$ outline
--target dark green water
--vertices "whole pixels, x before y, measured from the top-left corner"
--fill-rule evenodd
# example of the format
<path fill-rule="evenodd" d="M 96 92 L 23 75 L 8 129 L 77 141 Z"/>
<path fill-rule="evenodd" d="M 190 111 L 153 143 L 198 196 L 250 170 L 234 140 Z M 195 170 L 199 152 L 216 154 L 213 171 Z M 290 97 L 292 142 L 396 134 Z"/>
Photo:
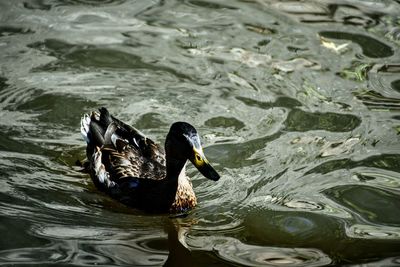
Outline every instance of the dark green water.
<path fill-rule="evenodd" d="M 194 266 L 400 266 L 400 1 L 280 1 L 268 0 L 227 1 L 179 0 L 152 1 L 95 0 L 0 0 L 0 266 Z M 217 183 L 204 179 L 193 167 L 189 168 L 200 204 L 188 217 L 150 216 L 125 207 L 97 191 L 88 176 L 80 173 L 74 161 L 84 158 L 85 144 L 80 135 L 79 124 L 81 114 L 105 105 L 118 117 L 140 129 L 150 137 L 162 144 L 171 123 L 180 120 L 189 121 L 199 129 L 208 156 L 222 177 Z"/>

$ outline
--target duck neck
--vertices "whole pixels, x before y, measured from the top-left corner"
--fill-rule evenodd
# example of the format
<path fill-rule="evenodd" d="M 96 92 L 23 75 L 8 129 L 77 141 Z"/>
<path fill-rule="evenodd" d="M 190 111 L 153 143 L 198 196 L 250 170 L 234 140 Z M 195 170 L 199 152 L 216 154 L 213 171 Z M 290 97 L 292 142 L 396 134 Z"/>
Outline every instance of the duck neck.
<path fill-rule="evenodd" d="M 186 160 L 183 160 L 171 158 L 167 158 L 166 163 L 166 177 L 168 181 L 171 181 L 178 182 L 178 180 L 179 176 L 184 169 L 186 162 Z"/>

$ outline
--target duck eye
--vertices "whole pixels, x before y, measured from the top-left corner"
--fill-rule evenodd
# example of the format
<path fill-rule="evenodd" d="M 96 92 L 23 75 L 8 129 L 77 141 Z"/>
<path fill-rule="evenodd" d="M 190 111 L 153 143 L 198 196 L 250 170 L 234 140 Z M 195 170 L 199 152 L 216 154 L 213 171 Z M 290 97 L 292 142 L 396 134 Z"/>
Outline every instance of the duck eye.
<path fill-rule="evenodd" d="M 196 161 L 201 162 L 202 160 L 201 156 L 200 155 L 196 153 L 195 155 Z"/>

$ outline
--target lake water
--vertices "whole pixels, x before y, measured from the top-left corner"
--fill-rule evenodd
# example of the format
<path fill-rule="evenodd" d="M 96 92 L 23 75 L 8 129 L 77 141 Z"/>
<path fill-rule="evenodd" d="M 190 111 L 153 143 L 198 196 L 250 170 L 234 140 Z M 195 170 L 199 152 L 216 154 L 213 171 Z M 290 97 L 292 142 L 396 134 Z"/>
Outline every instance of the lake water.
<path fill-rule="evenodd" d="M 0 0 L 0 266 L 318 266 L 335 265 L 358 266 L 400 266 L 400 1 L 355 0 L 299 1 L 247 0 L 228 1 L 180 0 L 139 1 L 109 0 Z M 188 171 L 192 179 L 199 202 L 199 206 L 184 218 L 171 218 L 166 215 L 147 215 L 119 204 L 97 190 L 88 175 L 81 173 L 74 162 L 85 157 L 85 145 L 79 130 L 81 115 L 104 105 L 116 116 L 140 129 L 150 138 L 162 144 L 171 123 L 180 120 L 191 122 L 199 131 L 208 157 L 222 177 L 217 183 L 207 180 L 190 165 Z"/>

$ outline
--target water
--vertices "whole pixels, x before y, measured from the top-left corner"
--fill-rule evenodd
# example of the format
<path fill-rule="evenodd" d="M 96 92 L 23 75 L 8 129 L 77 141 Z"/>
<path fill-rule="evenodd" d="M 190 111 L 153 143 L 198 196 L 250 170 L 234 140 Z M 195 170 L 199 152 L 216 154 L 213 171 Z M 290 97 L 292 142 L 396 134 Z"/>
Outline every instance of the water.
<path fill-rule="evenodd" d="M 327 1 L 281 2 L 269 0 L 230 1 L 176 0 L 159 1 L 25 0 L 10 1 L 0 0 L 0 266 L 7 266 L 163 266 L 323 266 L 327 265 L 368 266 L 400 266 L 400 61 L 400 1 Z M 208 157 L 222 177 L 216 184 L 189 167 L 200 205 L 185 218 L 147 215 L 123 206 L 98 191 L 87 175 L 80 173 L 74 162 L 85 157 L 85 145 L 78 130 L 81 114 L 105 105 L 118 117 L 140 129 L 150 137 L 162 144 L 171 123 L 180 120 L 189 121 L 199 129 Z"/>

